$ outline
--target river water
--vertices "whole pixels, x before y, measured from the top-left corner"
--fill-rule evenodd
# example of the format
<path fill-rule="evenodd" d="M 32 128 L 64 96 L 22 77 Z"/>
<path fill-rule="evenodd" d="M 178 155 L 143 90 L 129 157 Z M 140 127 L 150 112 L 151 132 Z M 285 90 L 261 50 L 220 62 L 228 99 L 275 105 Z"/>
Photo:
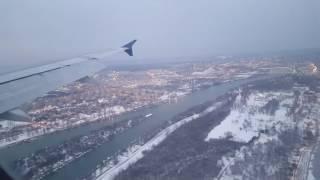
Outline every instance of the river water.
<path fill-rule="evenodd" d="M 170 104 L 163 104 L 150 108 L 144 109 L 119 116 L 119 120 L 123 120 L 140 115 L 153 114 L 147 120 L 133 127 L 114 137 L 111 141 L 107 142 L 96 149 L 88 153 L 82 157 L 72 162 L 51 175 L 45 178 L 49 180 L 76 179 L 85 176 L 93 170 L 96 166 L 99 163 L 104 159 L 115 154 L 120 150 L 127 148 L 131 143 L 146 134 L 156 130 L 167 121 L 171 119 L 175 116 L 193 107 L 214 99 L 230 90 L 248 82 L 255 80 L 256 79 L 245 79 L 247 80 L 242 80 L 226 83 L 195 92 L 179 99 L 178 103 Z M 98 122 L 76 128 L 62 131 L 58 133 L 50 134 L 42 136 L 30 143 L 18 144 L 8 148 L 0 149 L 0 155 L 1 165 L 11 174 L 13 174 L 15 178 L 19 178 L 17 174 L 14 174 L 13 168 L 13 161 L 42 148 L 59 144 L 66 140 L 79 135 L 84 135 L 93 130 L 99 129 L 106 125 L 106 122 Z"/>

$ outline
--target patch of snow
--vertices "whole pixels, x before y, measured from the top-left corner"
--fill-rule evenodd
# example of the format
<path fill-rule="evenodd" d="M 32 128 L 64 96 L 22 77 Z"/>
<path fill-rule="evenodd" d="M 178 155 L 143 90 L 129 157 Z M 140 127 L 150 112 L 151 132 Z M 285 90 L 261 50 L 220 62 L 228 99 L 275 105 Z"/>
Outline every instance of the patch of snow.
<path fill-rule="evenodd" d="M 28 112 L 31 114 L 37 114 L 47 111 L 55 109 L 59 109 L 58 108 L 57 106 L 47 105 L 49 106 L 46 106 L 40 109 L 35 110 Z"/>
<path fill-rule="evenodd" d="M 99 98 L 98 101 L 98 103 L 102 104 L 100 103 L 104 103 L 108 102 L 108 99 L 106 98 Z"/>
<path fill-rule="evenodd" d="M 106 108 L 106 112 L 109 113 L 120 114 L 127 111 L 126 110 L 123 106 L 120 106 L 116 105 L 118 106 L 114 106 L 112 107 Z"/>
<path fill-rule="evenodd" d="M 294 125 L 289 121 L 285 121 L 288 119 L 287 114 L 289 107 L 285 106 L 281 101 L 279 109 L 277 109 L 274 115 L 259 112 L 259 108 L 261 108 L 265 105 L 272 99 L 278 99 L 279 101 L 288 94 L 282 93 L 275 93 L 271 92 L 259 93 L 253 93 L 249 95 L 245 104 L 242 103 L 241 91 L 239 91 L 239 94 L 236 99 L 233 107 L 229 115 L 217 126 L 210 131 L 204 141 L 209 141 L 212 139 L 230 138 L 231 140 L 239 142 L 249 142 L 253 138 L 259 136 L 259 131 L 275 127 L 278 131 L 282 131 L 288 128 L 286 125 Z M 282 122 L 287 122 L 284 126 Z"/>
<path fill-rule="evenodd" d="M 214 69 L 211 67 L 203 71 L 197 72 L 193 72 L 192 75 L 208 75 L 214 72 Z"/>
<path fill-rule="evenodd" d="M 256 74 L 258 73 L 255 71 L 251 72 L 243 73 L 240 73 L 234 77 L 238 78 L 243 79 L 251 77 Z"/>
<path fill-rule="evenodd" d="M 160 101 L 165 101 L 170 99 L 171 98 L 181 97 L 186 95 L 189 93 L 182 91 L 178 91 L 176 92 L 166 93 L 158 98 Z"/>

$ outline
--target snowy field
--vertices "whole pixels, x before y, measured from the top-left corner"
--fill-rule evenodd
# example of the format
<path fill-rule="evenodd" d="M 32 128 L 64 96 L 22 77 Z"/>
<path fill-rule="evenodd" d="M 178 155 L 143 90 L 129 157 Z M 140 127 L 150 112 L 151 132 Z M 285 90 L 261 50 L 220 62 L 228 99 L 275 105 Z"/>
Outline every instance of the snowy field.
<path fill-rule="evenodd" d="M 241 92 L 239 92 L 233 107 L 229 115 L 217 126 L 211 130 L 205 140 L 206 141 L 210 141 L 211 139 L 215 139 L 228 138 L 234 141 L 241 142 L 249 142 L 253 138 L 259 136 L 259 131 L 269 129 L 273 127 L 280 131 L 284 129 L 288 126 L 292 126 L 294 124 L 290 124 L 288 120 L 287 114 L 291 105 L 293 101 L 293 92 L 263 92 L 265 93 L 255 92 L 250 94 L 249 97 L 242 97 Z M 261 109 L 272 100 L 276 100 L 280 102 L 279 108 L 272 114 L 262 112 Z"/>

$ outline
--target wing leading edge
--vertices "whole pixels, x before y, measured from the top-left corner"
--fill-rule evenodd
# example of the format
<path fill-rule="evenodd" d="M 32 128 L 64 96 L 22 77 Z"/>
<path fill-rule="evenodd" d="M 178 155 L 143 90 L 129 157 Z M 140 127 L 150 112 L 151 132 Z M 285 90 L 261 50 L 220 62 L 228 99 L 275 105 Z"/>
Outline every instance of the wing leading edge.
<path fill-rule="evenodd" d="M 0 76 L 0 119 L 8 119 L 2 114 L 7 114 L 6 112 L 10 112 L 17 107 L 38 97 L 43 95 L 48 92 L 64 85 L 70 83 L 88 75 L 91 75 L 105 68 L 98 61 L 113 54 L 121 52 L 126 52 L 130 56 L 134 55 L 132 48 L 136 41 L 136 39 L 121 47 L 121 48 L 109 50 L 99 53 L 88 54 L 80 57 L 58 62 L 11 73 Z"/>

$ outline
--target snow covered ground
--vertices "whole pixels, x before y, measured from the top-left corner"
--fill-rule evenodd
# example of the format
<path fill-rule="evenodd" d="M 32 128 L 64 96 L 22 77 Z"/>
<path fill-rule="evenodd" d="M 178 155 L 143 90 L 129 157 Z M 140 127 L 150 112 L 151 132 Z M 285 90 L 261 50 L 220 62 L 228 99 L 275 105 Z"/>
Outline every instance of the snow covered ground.
<path fill-rule="evenodd" d="M 259 136 L 259 131 L 267 129 L 274 127 L 280 131 L 281 129 L 294 125 L 289 123 L 291 121 L 286 121 L 290 117 L 286 117 L 290 107 L 288 105 L 292 104 L 293 100 L 293 92 L 264 92 L 262 93 L 258 92 L 254 92 L 249 95 L 249 97 L 242 97 L 240 90 L 233 107 L 229 115 L 217 126 L 211 130 L 205 140 L 206 141 L 210 141 L 211 139 L 215 139 L 228 138 L 234 141 L 241 142 L 249 142 L 253 138 Z M 273 113 L 275 114 L 265 113 L 260 110 L 271 100 L 276 100 L 280 102 L 279 108 Z M 284 121 L 287 125 L 283 125 Z"/>
<path fill-rule="evenodd" d="M 203 70 L 205 71 L 193 72 L 192 75 L 203 76 L 209 75 L 216 72 L 216 70 L 211 67 L 208 67 L 210 68 Z"/>
<path fill-rule="evenodd" d="M 293 142 L 298 142 L 304 136 L 306 131 L 316 134 L 314 130 L 316 126 L 316 122 L 319 116 L 320 100 L 320 96 L 314 92 L 312 92 L 306 87 L 295 87 L 289 91 L 262 91 L 264 92 L 251 91 L 245 98 L 240 91 L 229 115 L 217 126 L 211 130 L 205 140 L 228 138 L 233 141 L 242 142 L 247 143 L 255 138 L 253 142 L 243 146 L 238 150 L 233 153 L 223 156 L 217 164 L 222 168 L 215 180 L 243 179 L 273 179 L 278 177 L 282 173 L 283 162 L 280 157 L 287 156 L 283 153 L 276 152 L 276 149 L 281 149 L 288 148 L 289 145 L 295 147 Z M 270 101 L 279 102 L 278 106 L 273 113 L 263 111 Z M 288 142 L 282 138 L 292 136 Z M 310 180 L 313 177 L 309 171 Z"/>
<path fill-rule="evenodd" d="M 158 98 L 160 99 L 158 100 L 163 101 L 168 101 L 172 98 L 176 98 L 184 96 L 188 94 L 190 92 L 178 91 L 176 92 L 166 93 Z"/>
<path fill-rule="evenodd" d="M 239 73 L 239 74 L 235 76 L 235 78 L 240 79 L 250 78 L 251 77 L 258 73 L 257 71 L 253 71 L 253 72 Z"/>

